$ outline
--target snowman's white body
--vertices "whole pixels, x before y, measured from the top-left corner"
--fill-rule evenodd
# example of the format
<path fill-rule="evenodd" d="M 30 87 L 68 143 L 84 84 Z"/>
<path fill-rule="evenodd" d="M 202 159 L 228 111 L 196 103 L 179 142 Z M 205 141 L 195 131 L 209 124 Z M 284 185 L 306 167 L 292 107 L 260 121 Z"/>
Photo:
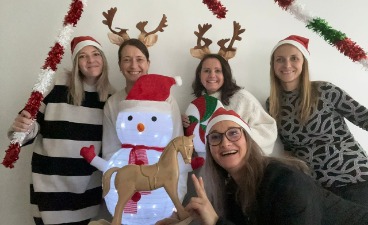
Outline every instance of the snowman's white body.
<path fill-rule="evenodd" d="M 138 101 L 129 101 L 129 104 L 123 104 L 117 118 L 116 127 L 118 136 L 122 144 L 151 146 L 162 148 L 166 147 L 173 137 L 173 122 L 169 103 L 165 102 L 159 102 L 156 108 L 148 107 Z M 122 218 L 122 224 L 135 225 L 151 225 L 159 220 L 170 216 L 175 208 L 170 198 L 163 187 L 152 191 L 148 194 L 141 193 L 141 199 L 136 203 L 137 213 L 128 213 L 131 200 L 126 204 Z M 105 171 L 112 167 L 122 167 L 129 164 L 129 156 L 132 148 L 120 148 L 107 162 Z M 118 199 L 118 195 L 114 185 L 115 175 L 114 173 L 111 180 L 110 190 L 105 199 L 109 212 L 114 216 L 115 207 Z M 162 152 L 152 149 L 147 148 L 146 151 L 148 162 L 147 164 L 153 164 L 159 161 Z M 144 131 L 139 131 L 138 128 L 144 127 Z M 178 155 L 179 161 L 183 161 L 180 156 Z"/>

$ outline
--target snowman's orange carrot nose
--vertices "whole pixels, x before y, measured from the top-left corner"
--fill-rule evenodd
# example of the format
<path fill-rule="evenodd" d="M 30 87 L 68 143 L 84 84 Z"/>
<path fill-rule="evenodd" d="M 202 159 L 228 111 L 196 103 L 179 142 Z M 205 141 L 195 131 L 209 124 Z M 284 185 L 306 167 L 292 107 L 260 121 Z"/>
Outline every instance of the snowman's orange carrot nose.
<path fill-rule="evenodd" d="M 143 132 L 145 128 L 144 124 L 140 123 L 137 125 L 137 128 L 139 132 Z"/>

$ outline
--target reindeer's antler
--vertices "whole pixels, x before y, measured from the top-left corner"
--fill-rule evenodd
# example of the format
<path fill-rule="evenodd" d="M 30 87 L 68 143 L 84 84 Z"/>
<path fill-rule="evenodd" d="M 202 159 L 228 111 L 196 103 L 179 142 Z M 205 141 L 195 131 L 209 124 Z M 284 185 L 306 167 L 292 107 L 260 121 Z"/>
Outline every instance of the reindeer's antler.
<path fill-rule="evenodd" d="M 240 24 L 235 21 L 234 20 L 233 25 L 234 25 L 233 36 L 227 48 L 225 45 L 230 39 L 222 39 L 217 42 L 217 43 L 220 47 L 218 54 L 225 58 L 227 60 L 234 57 L 236 52 L 236 48 L 233 47 L 233 45 L 236 40 L 241 41 L 242 39 L 239 35 L 246 31 L 244 30 L 246 29 L 239 29 L 241 28 Z"/>
<path fill-rule="evenodd" d="M 157 28 L 149 32 L 146 32 L 145 29 L 146 24 L 147 26 L 148 21 L 142 21 L 138 23 L 137 24 L 136 26 L 137 28 L 141 33 L 138 38 L 140 40 L 148 47 L 152 46 L 153 45 L 157 42 L 158 37 L 156 33 L 159 31 L 162 32 L 165 30 L 162 28 L 167 27 L 166 21 L 167 23 L 167 18 L 165 14 L 163 14 L 163 16 Z"/>
<path fill-rule="evenodd" d="M 202 59 L 204 55 L 208 54 L 210 53 L 209 46 L 212 42 L 212 40 L 203 37 L 203 36 L 212 26 L 213 25 L 207 23 L 203 25 L 203 28 L 199 23 L 198 27 L 198 31 L 200 32 L 195 31 L 194 33 L 197 37 L 197 44 L 194 48 L 190 49 L 191 55 L 196 58 Z M 201 43 L 203 40 L 204 44 L 202 46 Z"/>
<path fill-rule="evenodd" d="M 142 32 L 140 33 L 146 36 L 157 33 L 158 31 L 162 32 L 164 31 L 163 28 L 168 26 L 167 25 L 166 22 L 167 22 L 167 18 L 165 14 L 163 14 L 163 16 L 160 22 L 160 23 L 156 29 L 150 32 L 146 32 L 145 29 L 144 29 L 148 22 L 149 21 L 144 21 L 137 23 L 136 28 L 140 31 Z"/>
<path fill-rule="evenodd" d="M 117 10 L 116 6 L 115 8 L 111 8 L 106 12 L 104 12 L 102 13 L 106 20 L 103 20 L 102 23 L 108 26 L 108 27 L 113 34 L 108 34 L 110 41 L 115 44 L 120 45 L 125 41 L 130 39 L 129 35 L 127 34 L 127 30 L 129 29 L 124 29 L 116 27 L 116 29 L 120 30 L 121 31 L 116 31 L 112 29 L 112 23 Z"/>

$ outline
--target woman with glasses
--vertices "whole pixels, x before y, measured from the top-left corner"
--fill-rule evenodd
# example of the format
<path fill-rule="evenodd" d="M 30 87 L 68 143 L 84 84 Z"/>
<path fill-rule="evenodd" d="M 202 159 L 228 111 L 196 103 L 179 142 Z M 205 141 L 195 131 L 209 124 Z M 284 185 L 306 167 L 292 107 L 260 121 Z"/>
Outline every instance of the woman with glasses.
<path fill-rule="evenodd" d="M 242 225 L 246 224 L 269 225 L 331 225 L 340 225 L 344 224 L 355 225 L 368 224 L 368 208 L 341 198 L 317 185 L 313 179 L 308 175 L 308 168 L 305 163 L 297 159 L 281 159 L 265 156 L 259 146 L 252 138 L 252 129 L 233 111 L 219 108 L 212 116 L 208 123 L 206 131 L 206 152 L 207 156 L 204 168 L 203 180 L 192 174 L 192 179 L 195 186 L 197 197 L 192 197 L 185 209 L 203 225 Z M 171 224 L 175 219 L 169 218 L 157 223 L 157 225 Z"/>

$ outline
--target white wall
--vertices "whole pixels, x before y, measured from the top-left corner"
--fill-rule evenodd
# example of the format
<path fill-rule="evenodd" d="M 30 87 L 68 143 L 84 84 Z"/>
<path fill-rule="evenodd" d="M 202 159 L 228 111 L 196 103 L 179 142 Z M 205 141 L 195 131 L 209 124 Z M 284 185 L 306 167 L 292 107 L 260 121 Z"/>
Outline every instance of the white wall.
<path fill-rule="evenodd" d="M 150 49 L 151 59 L 150 72 L 168 75 L 180 75 L 183 79 L 183 86 L 174 88 L 174 93 L 183 112 L 191 99 L 191 84 L 198 59 L 192 58 L 188 51 L 196 44 L 196 38 L 193 33 L 199 24 L 212 23 L 214 27 L 205 35 L 214 41 L 211 47 L 212 51 L 218 51 L 217 40 L 232 37 L 232 21 L 237 20 L 246 30 L 242 41 L 234 44 L 238 49 L 237 56 L 230 61 L 237 82 L 255 95 L 263 104 L 269 93 L 269 53 L 276 42 L 290 34 L 299 34 L 310 38 L 310 50 L 313 61 L 311 66 L 313 79 L 333 82 L 344 89 L 363 105 L 368 106 L 368 71 L 344 56 L 301 22 L 295 19 L 271 0 L 223 0 L 222 3 L 228 8 L 227 19 L 218 20 L 200 0 L 137 0 L 133 1 L 113 0 L 94 0 L 89 2 L 75 30 L 74 35 L 91 35 L 101 42 L 109 59 L 111 79 L 115 87 L 119 89 L 123 86 L 123 80 L 117 65 L 117 46 L 110 43 L 107 38 L 108 28 L 102 24 L 102 12 L 116 6 L 118 10 L 114 23 L 114 27 L 128 28 L 130 37 L 138 37 L 138 31 L 134 26 L 138 21 L 148 20 L 147 30 L 154 29 L 165 12 L 168 18 L 168 25 L 164 33 L 160 33 L 158 43 Z M 1 114 L 0 145 L 2 158 L 9 144 L 6 133 L 17 113 L 25 104 L 38 77 L 39 70 L 62 27 L 62 22 L 71 1 L 30 0 L 20 0 L 14 1 L 0 0 L 1 5 L 0 12 L 0 66 L 1 70 L 0 97 Z M 13 170 L 0 166 L 0 212 L 1 224 L 18 225 L 28 225 L 33 224 L 29 211 L 29 186 L 31 147 L 24 147 Z M 306 0 L 298 2 L 306 3 L 306 10 L 312 14 L 323 18 L 334 28 L 343 32 L 364 49 L 368 51 L 368 31 L 366 27 L 366 11 L 368 4 L 367 0 L 355 0 L 353 4 L 349 1 L 333 0 Z M 364 148 L 368 150 L 367 132 L 350 124 L 351 129 Z M 70 66 L 70 49 L 68 48 L 58 71 L 59 73 Z"/>

